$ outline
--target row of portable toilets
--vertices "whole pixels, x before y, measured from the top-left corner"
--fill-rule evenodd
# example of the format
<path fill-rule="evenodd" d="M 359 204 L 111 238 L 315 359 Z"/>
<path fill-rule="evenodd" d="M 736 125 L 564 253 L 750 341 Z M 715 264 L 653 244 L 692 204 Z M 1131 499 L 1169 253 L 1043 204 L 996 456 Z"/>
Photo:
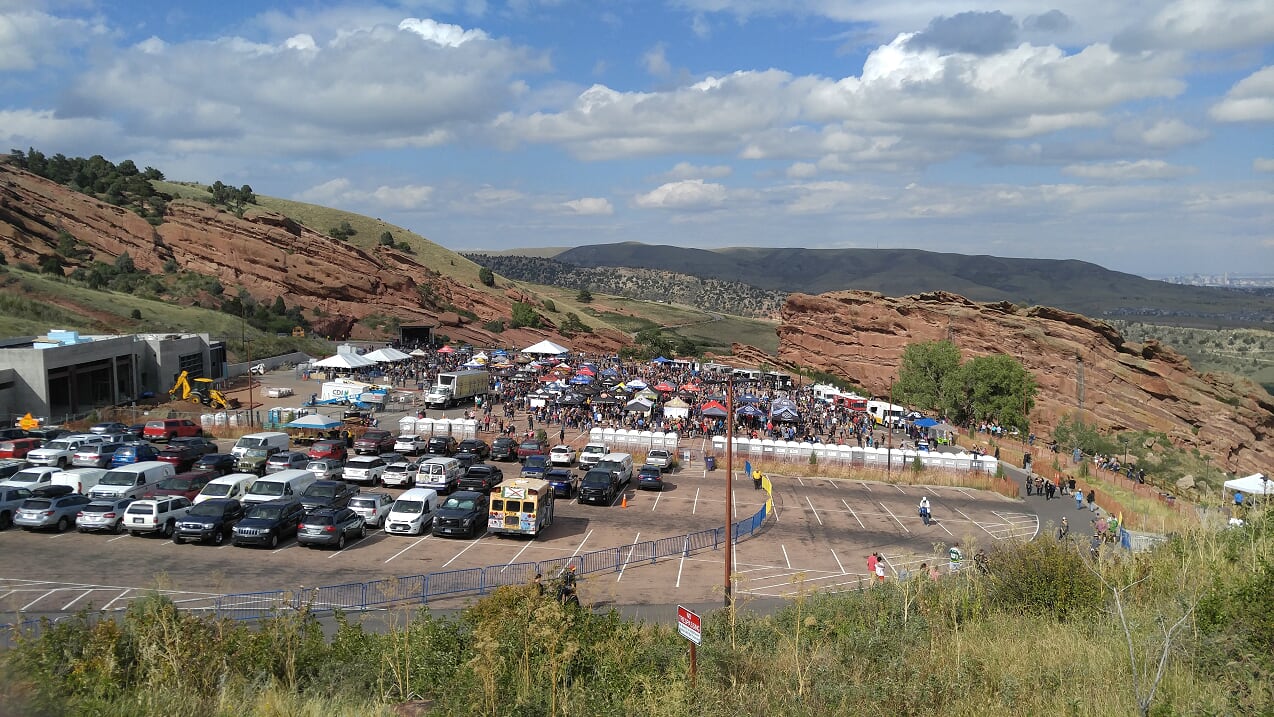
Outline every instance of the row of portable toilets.
<path fill-rule="evenodd" d="M 224 411 L 213 413 L 201 414 L 199 421 L 200 425 L 205 428 L 251 426 L 249 411 L 245 410 L 240 411 Z M 288 421 L 300 416 L 295 416 Z"/>
<path fill-rule="evenodd" d="M 755 460 L 766 460 L 796 462 L 809 462 L 811 453 L 819 464 L 828 465 L 905 468 L 913 466 L 917 458 L 926 469 L 940 469 L 964 471 L 979 471 L 995 475 L 999 462 L 991 455 L 978 456 L 967 452 L 949 453 L 858 446 L 854 445 L 799 442 L 767 439 L 734 438 L 733 451 L 735 456 Z M 713 436 L 712 449 L 716 455 L 726 455 L 726 440 L 724 436 Z"/>
<path fill-rule="evenodd" d="M 646 453 L 653 449 L 663 449 L 675 453 L 678 447 L 679 438 L 677 433 L 608 428 L 592 428 L 589 435 L 589 443 L 602 443 L 610 450 L 615 452 Z"/>
<path fill-rule="evenodd" d="M 416 418 L 408 416 L 398 420 L 398 429 L 399 435 L 416 435 L 427 437 L 436 435 L 443 436 L 449 435 L 455 437 L 458 441 L 477 437 L 478 420 L 474 419 L 457 418 L 451 419 Z"/>

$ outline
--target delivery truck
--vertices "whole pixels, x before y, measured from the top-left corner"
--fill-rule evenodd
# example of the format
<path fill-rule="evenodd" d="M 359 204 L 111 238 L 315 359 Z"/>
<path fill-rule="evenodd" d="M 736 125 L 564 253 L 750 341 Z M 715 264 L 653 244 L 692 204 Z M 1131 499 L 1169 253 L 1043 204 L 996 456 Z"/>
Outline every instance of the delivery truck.
<path fill-rule="evenodd" d="M 425 397 L 425 402 L 429 408 L 441 409 L 487 395 L 490 379 L 489 372 L 484 370 L 466 370 L 464 371 L 446 372 L 440 373 Z"/>

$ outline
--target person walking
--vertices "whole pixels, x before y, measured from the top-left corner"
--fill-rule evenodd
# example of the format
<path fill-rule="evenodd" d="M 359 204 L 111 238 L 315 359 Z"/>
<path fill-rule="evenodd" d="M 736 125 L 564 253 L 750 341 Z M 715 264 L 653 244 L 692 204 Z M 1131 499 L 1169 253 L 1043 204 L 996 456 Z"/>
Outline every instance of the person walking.
<path fill-rule="evenodd" d="M 1057 540 L 1062 541 L 1068 537 L 1069 531 L 1069 527 L 1067 517 L 1062 517 L 1060 525 L 1057 530 Z"/>
<path fill-rule="evenodd" d="M 1090 489 L 1087 494 L 1086 498 L 1090 512 L 1096 513 L 1097 509 L 1095 498 L 1095 489 Z"/>
<path fill-rule="evenodd" d="M 875 574 L 878 583 L 883 583 L 885 580 L 885 563 L 884 559 L 878 556 L 875 566 Z"/>
<path fill-rule="evenodd" d="M 875 575 L 878 562 L 878 555 L 874 552 L 867 558 L 867 564 L 869 575 Z"/>
<path fill-rule="evenodd" d="M 931 517 L 930 507 L 930 503 L 927 496 L 922 496 L 919 506 L 919 514 L 923 521 L 924 525 L 929 526 Z"/>
<path fill-rule="evenodd" d="M 1076 490 L 1074 494 L 1076 505 L 1076 510 L 1082 510 L 1084 506 L 1084 496 L 1082 491 Z"/>

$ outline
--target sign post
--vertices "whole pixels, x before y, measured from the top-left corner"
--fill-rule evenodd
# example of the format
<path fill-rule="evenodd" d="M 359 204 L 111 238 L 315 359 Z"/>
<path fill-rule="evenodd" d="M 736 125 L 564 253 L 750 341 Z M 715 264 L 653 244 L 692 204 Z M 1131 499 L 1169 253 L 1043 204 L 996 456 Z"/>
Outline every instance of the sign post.
<path fill-rule="evenodd" d="M 678 632 L 690 642 L 690 676 L 692 685 L 696 682 L 697 662 L 696 647 L 702 642 L 702 626 L 701 617 L 697 614 L 684 607 L 679 605 L 677 609 L 678 625 Z"/>

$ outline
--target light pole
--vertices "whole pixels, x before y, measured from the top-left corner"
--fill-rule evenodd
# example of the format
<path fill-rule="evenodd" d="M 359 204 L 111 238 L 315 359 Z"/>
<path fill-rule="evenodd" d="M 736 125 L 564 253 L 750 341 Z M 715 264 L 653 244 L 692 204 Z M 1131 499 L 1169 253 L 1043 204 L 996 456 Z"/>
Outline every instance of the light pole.
<path fill-rule="evenodd" d="M 727 378 L 726 457 L 725 535 L 724 588 L 724 602 L 727 609 L 733 609 L 732 582 L 733 540 L 733 417 L 733 373 Z"/>
<path fill-rule="evenodd" d="M 885 426 L 887 434 L 887 482 L 891 482 L 892 456 L 892 417 L 895 379 L 891 378 L 889 397 L 889 404 L 885 412 Z"/>

